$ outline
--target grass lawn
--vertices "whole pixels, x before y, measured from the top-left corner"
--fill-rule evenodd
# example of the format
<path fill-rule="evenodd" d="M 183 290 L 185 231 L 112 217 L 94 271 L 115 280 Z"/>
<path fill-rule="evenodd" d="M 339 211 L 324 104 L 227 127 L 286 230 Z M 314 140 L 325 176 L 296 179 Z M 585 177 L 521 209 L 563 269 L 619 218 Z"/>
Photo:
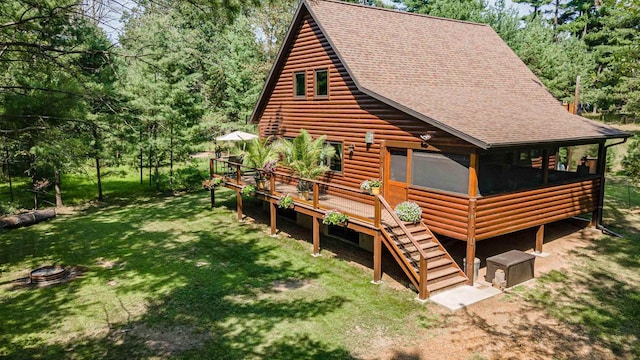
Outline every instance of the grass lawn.
<path fill-rule="evenodd" d="M 210 210 L 207 193 L 201 192 L 175 197 L 139 199 L 128 204 L 108 205 L 26 228 L 0 232 L 0 357 L 23 359 L 165 358 L 240 359 L 262 358 L 283 359 L 335 359 L 356 357 L 366 352 L 376 338 L 399 335 L 437 324 L 440 319 L 430 308 L 415 301 L 416 293 L 370 284 L 372 273 L 331 257 L 311 258 L 311 244 L 287 238 L 268 237 L 266 225 L 239 224 L 230 210 L 234 205 L 234 193 L 224 190 L 217 193 L 218 207 Z M 38 288 L 21 285 L 14 281 L 27 275 L 29 270 L 46 264 L 63 264 L 76 267 L 81 275 L 67 283 Z"/>
<path fill-rule="evenodd" d="M 535 289 L 526 294 L 528 301 L 545 309 L 564 323 L 575 325 L 579 330 L 584 331 L 613 351 L 617 357 L 625 359 L 640 359 L 640 206 L 628 208 L 628 197 L 626 183 L 607 180 L 605 216 L 605 225 L 624 236 L 624 238 L 603 236 L 595 241 L 586 249 L 575 252 L 574 265 L 570 270 L 565 272 L 553 271 L 538 279 L 538 284 Z"/>

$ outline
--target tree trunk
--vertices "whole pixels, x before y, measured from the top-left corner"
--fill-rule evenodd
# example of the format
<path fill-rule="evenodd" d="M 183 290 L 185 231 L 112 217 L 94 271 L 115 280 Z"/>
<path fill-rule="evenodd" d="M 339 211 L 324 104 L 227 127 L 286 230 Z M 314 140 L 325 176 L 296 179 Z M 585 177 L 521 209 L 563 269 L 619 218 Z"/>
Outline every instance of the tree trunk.
<path fill-rule="evenodd" d="M 157 146 L 157 126 L 154 125 L 153 132 L 154 141 L 154 145 L 155 173 L 155 180 L 156 190 L 158 191 L 160 190 L 159 175 L 159 160 Z"/>
<path fill-rule="evenodd" d="M 8 147 L 5 147 L 6 161 L 8 178 L 9 182 L 9 187 L 10 197 L 12 204 L 14 201 L 14 195 L 13 191 L 12 182 L 11 165 L 9 159 L 9 152 Z"/>
<path fill-rule="evenodd" d="M 101 178 L 100 159 L 101 141 L 100 141 L 98 132 L 96 127 L 94 126 L 93 130 L 94 142 L 94 146 L 96 171 L 97 181 L 98 197 L 98 201 L 102 202 L 104 200 L 103 193 Z"/>
<path fill-rule="evenodd" d="M 169 179 L 170 183 L 170 187 L 173 188 L 173 155 L 174 153 L 173 148 L 174 144 L 174 140 L 173 135 L 174 137 L 173 121 L 170 125 L 170 177 Z"/>
<path fill-rule="evenodd" d="M 34 205 L 34 210 L 37 210 L 38 208 L 38 193 L 35 189 L 36 178 L 35 177 L 35 169 L 34 172 L 32 176 L 32 186 Z"/>
<path fill-rule="evenodd" d="M 139 132 L 139 143 L 140 153 L 139 157 L 140 175 L 140 183 L 142 186 L 143 182 L 143 145 L 142 140 L 143 142 L 143 136 L 142 127 L 141 125 Z"/>
<path fill-rule="evenodd" d="M 149 150 L 148 158 L 149 176 L 149 186 L 151 186 L 152 182 L 152 155 L 153 151 L 152 150 L 153 146 L 152 141 L 152 128 L 148 127 Z"/>
<path fill-rule="evenodd" d="M 54 167 L 54 184 L 55 192 L 56 208 L 60 208 L 63 207 L 62 195 L 61 194 L 61 186 L 60 173 L 57 167 Z"/>
<path fill-rule="evenodd" d="M 557 28 L 558 26 L 559 17 L 559 14 L 560 0 L 555 0 L 554 5 L 555 6 L 554 13 L 553 24 L 553 28 L 554 32 Z"/>
<path fill-rule="evenodd" d="M 34 206 L 34 210 L 38 210 L 38 193 L 36 190 L 36 185 L 37 175 L 35 166 L 36 160 L 36 156 L 31 154 L 30 158 L 31 160 L 30 164 L 29 173 L 31 177 L 32 185 L 33 196 Z"/>
<path fill-rule="evenodd" d="M 100 160 L 98 156 L 95 157 L 96 167 L 97 182 L 98 192 L 98 201 L 103 203 L 104 199 L 102 186 L 101 177 L 101 171 Z"/>

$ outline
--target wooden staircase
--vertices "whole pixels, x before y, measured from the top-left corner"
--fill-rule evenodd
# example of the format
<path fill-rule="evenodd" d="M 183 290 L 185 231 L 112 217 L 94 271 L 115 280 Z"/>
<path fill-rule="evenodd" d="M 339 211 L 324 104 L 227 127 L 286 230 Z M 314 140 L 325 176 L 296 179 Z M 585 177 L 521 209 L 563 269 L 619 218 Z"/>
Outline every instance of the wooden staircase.
<path fill-rule="evenodd" d="M 380 196 L 381 209 L 383 214 L 380 228 L 384 244 L 390 251 L 410 280 L 419 292 L 419 298 L 425 299 L 435 292 L 463 285 L 468 279 L 464 273 L 426 225 L 422 221 L 414 224 L 401 222 L 397 217 L 385 200 Z"/>

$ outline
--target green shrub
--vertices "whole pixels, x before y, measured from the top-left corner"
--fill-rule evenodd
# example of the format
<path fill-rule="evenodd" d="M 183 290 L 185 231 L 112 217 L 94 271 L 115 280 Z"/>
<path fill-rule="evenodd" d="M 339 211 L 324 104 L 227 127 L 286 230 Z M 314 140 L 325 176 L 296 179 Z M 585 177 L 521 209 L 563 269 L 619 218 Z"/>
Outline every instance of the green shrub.
<path fill-rule="evenodd" d="M 421 221 L 422 215 L 422 210 L 418 204 L 409 201 L 405 201 L 396 206 L 395 211 L 396 214 L 402 221 L 414 223 Z"/>

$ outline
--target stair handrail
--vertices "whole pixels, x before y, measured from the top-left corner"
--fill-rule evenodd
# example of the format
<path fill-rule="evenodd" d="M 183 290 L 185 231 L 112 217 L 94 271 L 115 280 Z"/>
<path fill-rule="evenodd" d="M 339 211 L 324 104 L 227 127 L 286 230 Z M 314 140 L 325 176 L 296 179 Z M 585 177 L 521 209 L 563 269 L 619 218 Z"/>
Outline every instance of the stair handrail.
<path fill-rule="evenodd" d="M 400 227 L 405 233 L 410 241 L 416 248 L 420 256 L 419 263 L 419 279 L 418 298 L 421 300 L 426 300 L 429 296 L 429 292 L 427 286 L 427 260 L 426 254 L 422 248 L 419 244 L 413 237 L 411 233 L 391 208 L 391 207 L 381 195 L 376 195 L 376 197 L 379 201 L 382 206 L 389 212 L 392 218 Z"/>

